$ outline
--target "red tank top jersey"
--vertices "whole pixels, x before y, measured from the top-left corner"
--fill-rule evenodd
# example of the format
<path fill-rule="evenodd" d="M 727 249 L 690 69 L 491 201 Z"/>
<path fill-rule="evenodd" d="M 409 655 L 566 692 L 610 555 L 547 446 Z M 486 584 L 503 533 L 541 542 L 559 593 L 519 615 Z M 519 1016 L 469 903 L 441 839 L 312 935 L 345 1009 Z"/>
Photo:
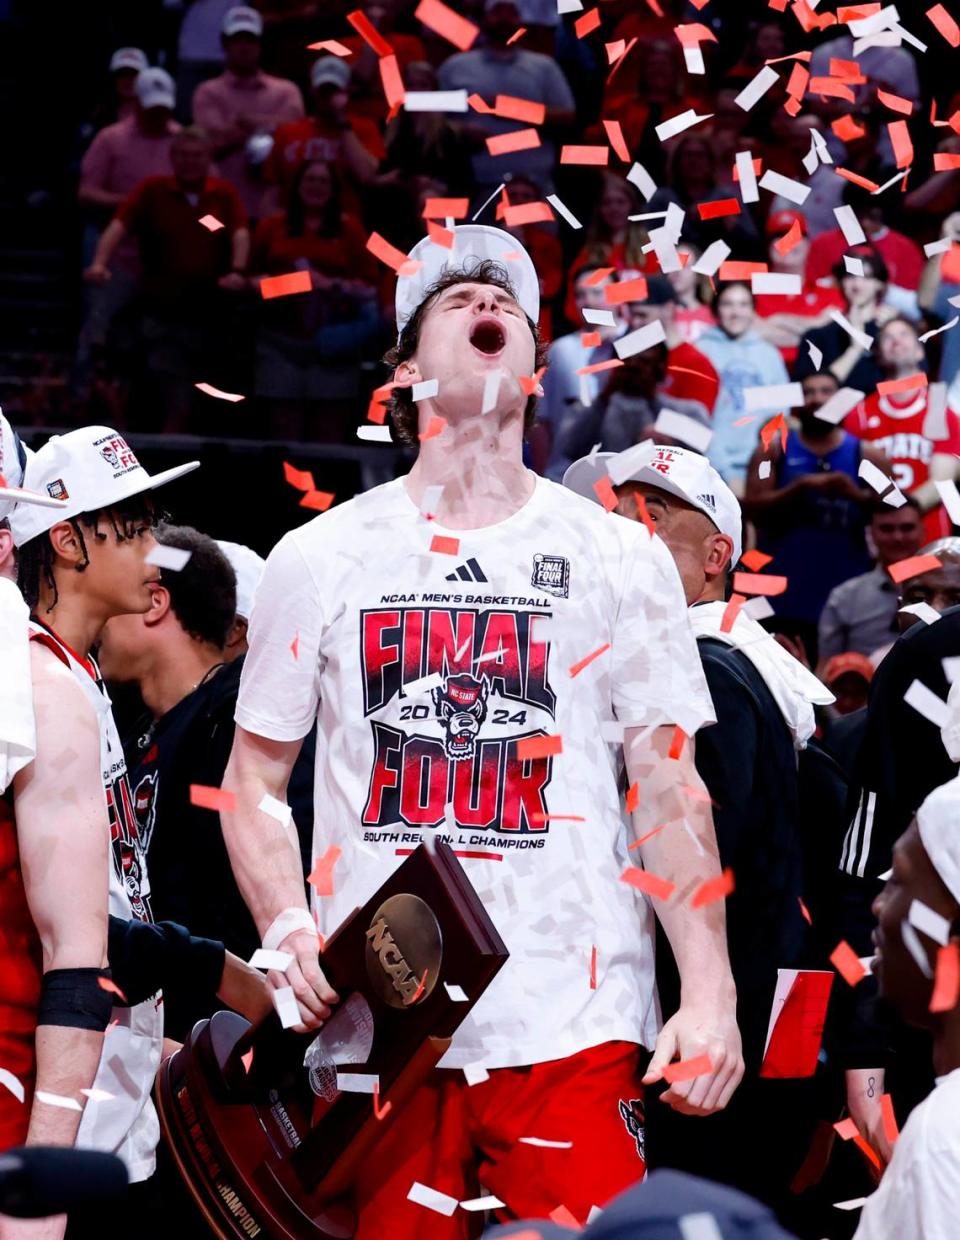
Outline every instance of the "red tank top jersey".
<path fill-rule="evenodd" d="M 902 492 L 911 493 L 928 481 L 930 474 L 930 463 L 934 453 L 960 454 L 960 419 L 953 410 L 947 408 L 945 437 L 931 438 L 931 427 L 926 426 L 928 389 L 886 396 L 874 392 L 852 411 L 844 423 L 845 429 L 876 446 L 891 461 L 894 480 Z M 951 534 L 951 524 L 945 509 L 940 504 L 924 515 L 925 538 L 929 541 Z"/>

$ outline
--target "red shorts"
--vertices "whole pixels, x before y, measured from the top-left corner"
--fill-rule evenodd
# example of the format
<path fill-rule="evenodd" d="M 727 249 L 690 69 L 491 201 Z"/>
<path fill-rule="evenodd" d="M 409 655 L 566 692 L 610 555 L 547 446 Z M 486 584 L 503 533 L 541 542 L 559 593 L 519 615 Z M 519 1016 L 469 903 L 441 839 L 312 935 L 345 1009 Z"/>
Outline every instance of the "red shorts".
<path fill-rule="evenodd" d="M 492 1070 L 488 1080 L 469 1087 L 461 1071 L 436 1071 L 406 1106 L 372 1156 L 354 1194 L 360 1219 L 354 1240 L 424 1240 L 462 1240 L 476 1233 L 477 1216 L 459 1208 L 449 1218 L 406 1200 L 414 1181 L 460 1200 L 492 1193 L 505 1203 L 497 1218 L 545 1218 L 562 1205 L 582 1224 L 593 1205 L 600 1206 L 644 1175 L 642 1148 L 642 1092 L 639 1067 L 640 1047 L 628 1042 L 609 1042 L 560 1060 L 524 1067 Z M 573 1144 L 568 1148 L 550 1148 L 519 1142 L 523 1136 Z"/>

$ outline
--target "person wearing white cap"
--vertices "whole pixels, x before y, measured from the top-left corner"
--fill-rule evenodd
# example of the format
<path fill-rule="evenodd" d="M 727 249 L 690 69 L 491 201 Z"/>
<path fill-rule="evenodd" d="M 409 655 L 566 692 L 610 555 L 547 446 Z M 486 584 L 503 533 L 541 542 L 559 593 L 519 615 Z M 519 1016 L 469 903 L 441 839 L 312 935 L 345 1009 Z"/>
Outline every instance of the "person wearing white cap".
<path fill-rule="evenodd" d="M 421 1236 L 423 1211 L 406 1199 L 412 1178 L 462 1198 L 478 1161 L 486 1188 L 506 1202 L 500 1215 L 545 1215 L 563 1203 L 579 1220 L 644 1171 L 632 1107 L 641 1105 L 643 1048 L 654 1052 L 645 1079 L 654 1081 L 674 1057 L 709 1056 L 710 1069 L 667 1090 L 665 1103 L 702 1115 L 726 1106 L 743 1072 L 720 901 L 694 911 L 687 901 L 655 900 L 684 978 L 684 1001 L 659 1032 L 654 1000 L 651 909 L 632 888 L 639 862 L 668 883 L 697 883 L 720 874 L 706 794 L 691 802 L 683 788 L 703 789 L 692 761 L 693 734 L 713 717 L 674 564 L 664 545 L 524 468 L 521 447 L 539 388 L 539 280 L 516 238 L 492 227 L 457 227 L 450 250 L 424 238 L 398 279 L 391 415 L 396 433 L 420 447 L 410 475 L 374 489 L 287 534 L 269 556 L 254 606 L 233 751 L 222 785 L 236 795 L 236 811 L 221 817 L 237 880 L 268 946 L 296 956 L 274 985 L 293 987 L 303 1028 L 323 1024 L 337 998 L 318 967 L 316 926 L 303 901 L 299 858 L 259 807 L 266 793 L 280 799 L 304 734 L 318 725 L 314 857 L 339 848 L 333 895 L 314 904 L 321 934 L 327 935 L 394 872 L 408 846 L 450 839 L 512 956 L 455 1036 L 438 1069 L 405 1109 L 356 1187 L 359 1240 Z M 624 850 L 618 772 L 625 755 L 629 782 L 640 788 L 633 820 L 640 852 Z M 458 1215 L 431 1221 L 431 1238 L 466 1237 L 470 1224 Z M 564 1149 L 518 1143 L 520 1133 L 562 1140 Z M 484 1068 L 481 1086 L 453 1070 Z M 680 802 L 691 833 L 676 820 Z"/>
<path fill-rule="evenodd" d="M 248 212 L 255 218 L 259 217 L 264 185 L 248 159 L 247 142 L 256 135 L 272 135 L 278 125 L 302 117 L 305 109 L 299 88 L 291 81 L 264 73 L 260 66 L 263 20 L 257 9 L 240 5 L 227 10 L 222 23 L 222 42 L 225 55 L 225 68 L 222 74 L 199 85 L 194 92 L 192 104 L 194 122 L 210 133 L 220 173 L 236 187 Z"/>
<path fill-rule="evenodd" d="M 20 934 L 21 957 L 16 977 L 34 987 L 31 1030 L 36 1029 L 35 1061 L 25 1064 L 23 1088 L 72 1097 L 90 1085 L 109 1094 L 109 1106 L 89 1099 L 81 1111 L 48 1105 L 36 1094 L 28 1110 L 30 1143 L 81 1145 L 120 1153 L 133 1182 L 146 1179 L 153 1171 L 159 1126 L 149 1097 L 162 1045 L 162 1010 L 155 996 L 138 1003 L 111 1005 L 106 946 L 108 912 L 123 921 L 149 919 L 149 892 L 119 737 L 90 648 L 109 616 L 150 607 L 150 586 L 159 573 L 146 562 L 152 546 L 153 510 L 145 493 L 197 467 L 195 461 L 150 477 L 119 434 L 105 427 L 90 427 L 53 437 L 26 461 L 21 486 L 45 504 L 21 496 L 6 516 L 17 548 L 17 576 L 33 616 L 28 626 L 36 741 L 36 757 L 14 775 L 13 787 L 22 889 L 29 902 L 30 922 L 17 924 L 17 901 L 1 904 L 5 930 Z"/>
<path fill-rule="evenodd" d="M 122 47 L 115 50 L 109 62 L 109 71 L 112 81 L 114 96 L 110 104 L 113 114 L 113 119 L 118 120 L 134 114 L 136 107 L 135 84 L 138 73 L 147 68 L 149 63 L 146 55 L 141 49 L 133 47 Z"/>
<path fill-rule="evenodd" d="M 960 1018 L 956 965 L 960 934 L 960 782 L 959 775 L 929 794 L 917 812 L 915 820 L 894 846 L 892 869 L 872 908 L 878 924 L 873 933 L 875 952 L 872 971 L 878 982 L 880 993 L 908 1024 L 932 1033 L 932 1064 L 936 1082 L 933 1092 L 912 1111 L 896 1143 L 878 1190 L 866 1200 L 854 1240 L 883 1240 L 895 1236 L 916 1236 L 928 1240 L 954 1240 L 960 1206 Z"/>
<path fill-rule="evenodd" d="M 597 453 L 572 464 L 564 479 L 567 486 L 599 503 L 593 486 L 603 478 L 615 489 L 621 515 L 649 521 L 651 531 L 671 550 L 682 578 L 698 648 L 718 722 L 697 736 L 696 766 L 712 798 L 721 863 L 734 874 L 735 887 L 727 902 L 729 944 L 747 1072 L 730 1110 L 704 1127 L 656 1106 L 648 1109 L 647 1140 L 651 1166 L 674 1166 L 737 1186 L 788 1213 L 792 1199 L 786 1190 L 805 1153 L 818 1117 L 810 1112 L 808 1083 L 769 1081 L 759 1077 L 778 970 L 799 966 L 806 933 L 798 900 L 811 901 L 804 880 L 801 793 L 797 751 L 809 746 L 815 727 L 814 706 L 833 702 L 833 695 L 736 602 L 727 604 L 729 573 L 741 556 L 742 523 L 739 501 L 705 457 L 689 449 L 645 442 L 618 454 Z M 657 974 L 661 999 L 670 1007 L 677 981 L 665 968 Z M 764 1117 L 789 1108 L 792 1122 L 772 1130 Z"/>
<path fill-rule="evenodd" d="M 265 565 L 264 559 L 247 546 L 222 539 L 217 541 L 218 546 L 230 562 L 236 575 L 237 592 L 235 621 L 226 642 L 225 652 L 230 662 L 247 652 L 247 634 L 255 593 L 261 579 Z"/>

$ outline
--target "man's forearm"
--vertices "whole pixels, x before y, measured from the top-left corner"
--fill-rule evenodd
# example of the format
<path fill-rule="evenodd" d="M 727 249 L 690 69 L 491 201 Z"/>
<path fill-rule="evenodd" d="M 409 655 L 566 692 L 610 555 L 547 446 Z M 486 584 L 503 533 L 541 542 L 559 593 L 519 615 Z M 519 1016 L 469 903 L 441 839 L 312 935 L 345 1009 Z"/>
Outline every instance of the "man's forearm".
<path fill-rule="evenodd" d="M 36 1056 L 37 1062 L 36 1091 L 75 1101 L 82 1107 L 88 1102 L 79 1090 L 92 1088 L 100 1060 L 104 1034 L 94 1031 L 51 1025 L 40 1025 L 36 1033 Z M 81 1117 L 80 1111 L 39 1100 L 35 1094 L 32 1105 L 27 1140 L 27 1144 L 70 1146 L 74 1145 Z"/>
<path fill-rule="evenodd" d="M 99 239 L 96 248 L 93 260 L 93 265 L 99 267 L 109 267 L 111 261 L 115 252 L 126 232 L 125 226 L 118 220 L 114 219 L 107 227 Z"/>

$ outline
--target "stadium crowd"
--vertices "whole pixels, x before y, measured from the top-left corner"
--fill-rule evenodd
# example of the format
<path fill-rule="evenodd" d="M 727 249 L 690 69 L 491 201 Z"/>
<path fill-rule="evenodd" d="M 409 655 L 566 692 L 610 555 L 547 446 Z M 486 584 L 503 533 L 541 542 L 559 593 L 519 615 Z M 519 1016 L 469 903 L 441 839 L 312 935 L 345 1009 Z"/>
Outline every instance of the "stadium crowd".
<path fill-rule="evenodd" d="M 960 312 L 960 94 L 951 80 L 960 30 L 946 9 L 672 0 L 458 0 L 365 0 L 360 4 L 177 0 L 143 47 L 118 44 L 103 57 L 101 102 L 78 128 L 76 192 L 84 298 L 72 379 L 72 426 L 29 455 L 10 424 L 0 421 L 0 657 L 0 896 L 0 1145 L 88 1143 L 123 1153 L 147 1234 L 205 1235 L 159 1137 L 148 1093 L 161 1058 L 221 1006 L 262 1020 L 285 983 L 246 964 L 259 949 L 290 948 L 295 1019 L 312 1029 L 334 1010 L 303 893 L 325 896 L 341 847 L 355 866 L 342 754 L 336 678 L 362 675 L 329 636 L 337 609 L 370 606 L 354 579 L 382 588 L 427 519 L 457 535 L 446 580 L 468 592 L 532 546 L 517 587 L 566 598 L 570 565 L 594 556 L 600 597 L 576 623 L 583 665 L 612 648 L 625 683 L 602 709 L 578 687 L 586 719 L 627 719 L 621 766 L 612 775 L 568 712 L 565 751 L 604 770 L 638 837 L 620 862 L 659 919 L 638 989 L 659 999 L 637 1014 L 606 974 L 605 1040 L 557 1003 L 556 1049 L 546 1055 L 520 1039 L 490 1057 L 491 1083 L 410 1107 L 421 1145 L 394 1185 L 361 1183 L 361 1237 L 473 1235 L 405 1201 L 410 1181 L 465 1198 L 471 1157 L 507 1236 L 646 1236 L 950 1237 L 960 1206 L 960 834 L 957 784 L 960 755 Z M 200 532 L 161 487 L 197 463 L 148 476 L 127 443 L 144 433 L 203 437 L 225 427 L 231 436 L 295 444 L 403 443 L 410 473 L 347 504 L 288 463 L 285 478 L 322 517 L 293 531 L 265 561 L 248 547 Z M 610 1073 L 633 1168 L 654 1173 L 592 1221 L 589 1214 L 631 1181 L 605 1127 L 586 1114 L 594 1161 L 517 1157 L 520 1116 L 535 1129 L 565 1085 L 554 1063 L 578 1086 Z M 401 820 L 464 827 L 483 805 L 437 799 L 385 756 L 361 789 L 365 827 Z M 496 369 L 473 391 L 435 322 L 441 309 L 497 323 L 494 342 L 470 341 L 511 368 L 515 331 L 532 347 L 512 406 Z M 441 671 L 459 727 L 508 682 L 503 646 L 434 669 L 430 644 L 404 662 L 405 680 Z M 48 857 L 48 824 L 97 802 L 102 768 L 114 853 L 110 895 L 70 896 L 77 871 L 110 864 L 95 831 Z M 617 956 L 587 879 L 553 899 L 550 932 L 568 933 L 572 908 Z M 508 451 L 458 427 L 442 402 L 454 391 L 510 425 Z M 663 911 L 670 872 L 684 895 L 701 881 L 710 933 Z M 649 1057 L 632 1087 L 613 1054 L 626 1010 Z M 712 1066 L 679 1088 L 664 1068 L 701 1050 Z M 72 1096 L 83 1071 L 92 1087 L 81 1118 L 36 1098 Z M 516 810 L 525 833 L 582 806 L 582 789 L 552 814 Z M 692 844 L 683 858 L 652 837 L 682 817 Z M 286 835 L 255 821 L 262 797 L 288 806 Z M 518 939 L 548 931 L 511 920 L 514 896 L 489 896 Z M 99 1058 L 108 1020 L 130 1034 L 125 1050 Z M 77 1212 L 66 1235 L 123 1235 Z M 498 230 L 492 249 L 464 250 L 472 223 Z M 609 565 L 642 544 L 643 577 Z M 718 992 L 701 1010 L 690 997 L 709 972 Z M 541 530 L 560 530 L 550 556 L 534 544 Z M 35 1233 L 0 1217 L 1 1240 Z M 563 874 L 591 859 L 572 845 Z M 646 668 L 644 642 L 672 671 Z M 345 825 L 320 823 L 331 800 Z"/>

